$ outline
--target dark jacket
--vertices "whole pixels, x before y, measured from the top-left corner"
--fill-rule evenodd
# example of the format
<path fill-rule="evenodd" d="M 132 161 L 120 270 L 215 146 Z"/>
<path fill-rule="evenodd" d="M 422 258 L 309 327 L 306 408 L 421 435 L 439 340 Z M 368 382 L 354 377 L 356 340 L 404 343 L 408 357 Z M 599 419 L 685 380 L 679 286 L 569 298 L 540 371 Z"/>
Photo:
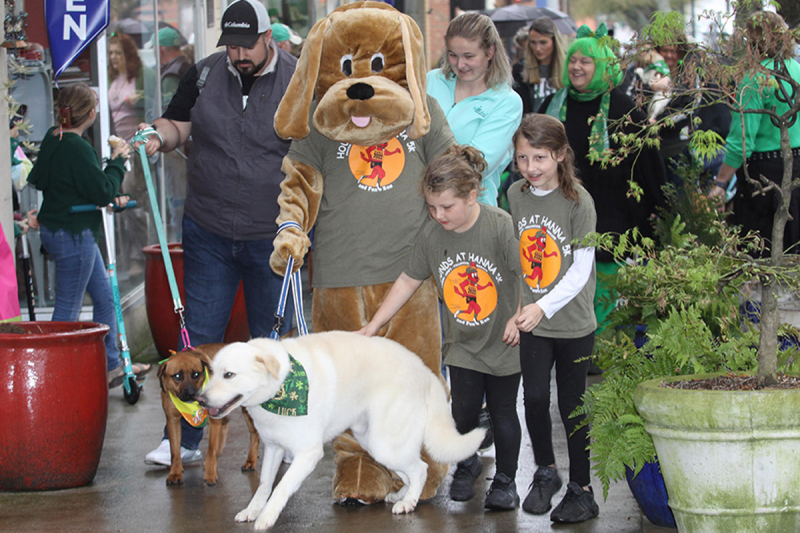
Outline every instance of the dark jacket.
<path fill-rule="evenodd" d="M 192 137 L 193 143 L 188 166 L 188 190 L 184 213 L 205 230 L 235 240 L 253 240 L 274 239 L 277 229 L 275 220 L 280 212 L 277 201 L 283 176 L 281 165 L 291 142 L 278 137 L 273 126 L 274 113 L 294 72 L 297 59 L 279 49 L 275 71 L 256 78 L 249 92 L 246 109 L 243 105 L 242 89 L 238 74 L 228 64 L 225 52 L 216 53 L 198 63 L 196 69 L 202 79 L 204 67 L 209 67 L 199 94 L 191 110 Z"/>
<path fill-rule="evenodd" d="M 91 229 L 95 234 L 99 234 L 102 221 L 100 211 L 70 213 L 70 207 L 78 205 L 106 205 L 112 202 L 121 185 L 124 173 L 124 159 L 118 158 L 109 161 L 105 171 L 101 170 L 97 154 L 92 146 L 75 133 L 65 133 L 60 137 L 52 134 L 57 128 L 49 128 L 44 137 L 34 166 L 27 180 L 43 193 L 43 202 L 37 216 L 39 222 L 52 231 L 62 229 L 72 234 L 78 234 L 87 229 Z"/>
<path fill-rule="evenodd" d="M 601 167 L 600 163 L 591 163 L 588 158 L 590 145 L 591 125 L 587 122 L 589 118 L 597 115 L 600 107 L 601 97 L 585 102 L 574 100 L 568 96 L 565 128 L 570 145 L 575 155 L 575 164 L 579 178 L 594 200 L 597 212 L 597 231 L 601 233 L 611 232 L 620 234 L 636 226 L 647 236 L 653 233 L 650 217 L 656 213 L 656 208 L 664 206 L 664 198 L 660 187 L 666 182 L 666 171 L 663 159 L 655 148 L 645 148 L 639 155 L 631 155 L 623 160 L 616 166 Z M 618 87 L 611 91 L 609 110 L 609 123 L 629 113 L 634 123 L 626 125 L 622 130 L 626 133 L 638 133 L 646 120 L 644 113 L 636 109 L 633 103 Z M 643 197 L 640 202 L 628 197 L 631 178 L 643 189 Z M 611 262 L 613 258 L 609 252 L 597 251 L 597 261 Z M 609 134 L 610 149 L 619 149 L 618 145 Z M 553 96 L 543 102 L 540 111 L 546 110 Z"/>

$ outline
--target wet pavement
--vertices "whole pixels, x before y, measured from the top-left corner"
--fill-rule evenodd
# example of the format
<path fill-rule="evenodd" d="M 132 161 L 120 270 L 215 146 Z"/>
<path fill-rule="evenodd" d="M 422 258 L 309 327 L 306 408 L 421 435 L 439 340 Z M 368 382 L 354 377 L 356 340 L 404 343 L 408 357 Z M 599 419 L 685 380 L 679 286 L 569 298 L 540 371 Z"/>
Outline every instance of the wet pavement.
<path fill-rule="evenodd" d="M 165 420 L 157 381 L 154 375 L 147 379 L 140 401 L 132 407 L 124 401 L 120 387 L 110 392 L 108 422 L 101 461 L 94 481 L 86 486 L 67 490 L 34 492 L 0 492 L 0 532 L 208 532 L 253 531 L 253 524 L 237 524 L 233 517 L 247 505 L 258 485 L 258 473 L 239 471 L 247 455 L 248 431 L 239 410 L 233 416 L 226 450 L 219 462 L 220 482 L 212 488 L 204 485 L 202 462 L 185 466 L 184 486 L 166 487 L 168 468 L 144 465 L 144 456 L 158 445 Z M 489 487 L 494 468 L 492 450 L 482 456 L 484 472 L 476 483 L 477 496 L 470 502 L 453 502 L 447 497 L 450 477 L 443 485 L 434 499 L 420 503 L 415 513 L 394 517 L 388 504 L 350 508 L 336 505 L 331 498 L 334 463 L 329 444 L 325 456 L 297 493 L 291 497 L 272 532 L 314 531 L 318 533 L 395 531 L 399 533 L 446 532 L 531 532 L 564 531 L 587 533 L 661 533 L 675 530 L 655 528 L 643 517 L 625 482 L 612 485 L 608 500 L 602 502 L 602 488 L 597 480 L 593 483 L 600 508 L 600 517 L 575 525 L 553 525 L 548 515 L 534 516 L 520 510 L 507 512 L 484 512 L 483 495 Z M 517 479 L 519 495 L 523 500 L 534 471 L 530 440 L 524 434 Z M 557 461 L 562 478 L 568 477 L 565 436 L 555 406 L 552 412 Z M 553 500 L 555 505 L 565 493 L 563 487 Z M 200 445 L 205 455 L 207 436 Z"/>
<path fill-rule="evenodd" d="M 233 414 L 225 452 L 219 459 L 219 482 L 213 487 L 204 486 L 202 462 L 185 465 L 184 486 L 165 486 L 169 468 L 144 465 L 144 455 L 159 445 L 165 421 L 157 379 L 154 371 L 146 381 L 138 404 L 131 406 L 124 400 L 121 387 L 110 391 L 107 428 L 101 460 L 93 482 L 83 487 L 54 491 L 28 492 L 0 492 L 0 533 L 57 532 L 159 533 L 164 532 L 247 532 L 253 530 L 253 524 L 236 524 L 234 516 L 247 506 L 258 485 L 258 472 L 240 472 L 248 452 L 249 434 L 240 410 Z M 522 511 L 488 512 L 483 509 L 484 494 L 489 488 L 494 471 L 493 449 L 482 455 L 484 469 L 476 484 L 477 496 L 468 502 L 454 502 L 447 497 L 454 467 L 435 498 L 420 503 L 413 514 L 394 516 L 390 504 L 344 508 L 332 500 L 332 483 L 335 465 L 330 445 L 326 445 L 324 457 L 299 490 L 291 497 L 271 532 L 376 533 L 390 530 L 397 533 L 534 532 L 565 531 L 579 533 L 664 533 L 677 531 L 653 526 L 642 515 L 625 481 L 612 485 L 607 501 L 602 500 L 602 487 L 596 479 L 593 484 L 600 509 L 599 517 L 580 524 L 556 525 L 549 520 L 549 514 L 534 516 Z M 524 499 L 535 470 L 531 445 L 526 432 L 520 394 L 518 406 L 523 433 L 517 481 L 520 498 Z M 551 413 L 556 460 L 562 479 L 569 480 L 565 433 L 552 396 Z M 154 362 L 159 358 L 153 346 L 136 358 L 139 362 Z M 552 501 L 555 506 L 567 490 L 563 487 Z M 207 434 L 200 445 L 204 458 L 207 447 Z M 304 296 L 307 313 L 310 308 L 310 296 L 307 292 Z M 282 475 L 288 465 L 282 465 L 278 477 Z"/>

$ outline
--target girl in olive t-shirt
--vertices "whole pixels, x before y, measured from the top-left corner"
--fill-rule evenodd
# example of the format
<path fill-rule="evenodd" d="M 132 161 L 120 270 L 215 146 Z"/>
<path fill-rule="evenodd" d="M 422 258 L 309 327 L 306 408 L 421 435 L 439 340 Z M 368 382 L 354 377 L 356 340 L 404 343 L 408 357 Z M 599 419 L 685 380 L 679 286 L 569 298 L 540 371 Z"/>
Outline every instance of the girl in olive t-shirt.
<path fill-rule="evenodd" d="M 567 434 L 570 481 L 564 499 L 549 516 L 555 522 L 580 522 L 596 516 L 599 511 L 590 486 L 590 470 L 587 426 L 575 431 L 584 417 L 570 417 L 585 391 L 589 361 L 593 348 L 596 325 L 593 302 L 595 287 L 594 249 L 579 244 L 584 237 L 595 230 L 597 216 L 592 198 L 576 178 L 573 163 L 574 158 L 563 124 L 553 116 L 532 114 L 524 118 L 514 138 L 516 164 L 524 179 L 516 182 L 509 189 L 508 199 L 519 241 L 518 255 L 523 273 L 521 288 L 521 309 L 517 322 L 520 331 L 520 351 L 526 421 L 538 468 L 522 509 L 533 514 L 544 514 L 551 508 L 550 501 L 562 484 L 555 465 L 550 414 L 550 374 L 555 365 L 559 409 Z"/>
<path fill-rule="evenodd" d="M 520 267 L 516 254 L 517 244 L 510 216 L 498 208 L 479 203 L 477 198 L 481 183 L 481 173 L 486 164 L 478 149 L 466 145 L 453 147 L 429 165 L 422 180 L 423 190 L 432 220 L 428 221 L 419 232 L 409 261 L 370 323 L 360 332 L 373 336 L 413 294 L 423 281 L 433 275 L 443 301 L 445 362 L 449 367 L 453 416 L 460 433 L 464 434 L 477 427 L 484 394 L 494 433 L 496 452 L 496 474 L 484 503 L 487 509 L 510 510 L 520 505 L 515 482 L 521 435 L 521 430 L 516 408 L 516 399 L 520 381 L 518 342 L 519 334 L 515 319 L 518 310 Z M 458 464 L 450 490 L 451 500 L 468 501 L 475 495 L 474 482 L 483 468 L 478 454 Z"/>

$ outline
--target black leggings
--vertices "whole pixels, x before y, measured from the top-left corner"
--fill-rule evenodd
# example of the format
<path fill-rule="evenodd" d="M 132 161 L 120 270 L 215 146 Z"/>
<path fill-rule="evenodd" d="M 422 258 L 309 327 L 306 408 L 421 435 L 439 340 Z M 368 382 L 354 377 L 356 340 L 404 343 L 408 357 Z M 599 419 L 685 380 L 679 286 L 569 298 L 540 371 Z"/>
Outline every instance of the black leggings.
<path fill-rule="evenodd" d="M 518 373 L 507 376 L 495 376 L 476 371 L 449 365 L 452 399 L 452 413 L 459 433 L 464 434 L 477 427 L 479 423 L 479 416 L 485 394 L 487 407 L 492 425 L 496 451 L 496 473 L 503 473 L 514 481 L 518 464 L 521 436 L 521 429 L 516 408 L 516 401 L 521 375 Z"/>
<path fill-rule="evenodd" d="M 538 337 L 530 333 L 521 333 L 520 351 L 526 423 L 533 448 L 535 461 L 538 466 L 547 466 L 555 464 L 552 440 L 552 424 L 550 416 L 550 381 L 551 369 L 555 363 L 558 404 L 561 418 L 566 430 L 570 468 L 570 479 L 583 487 L 590 484 L 590 475 L 588 426 L 572 434 L 585 417 L 568 418 L 574 409 L 581 404 L 581 398 L 586 389 L 586 381 L 590 360 L 575 362 L 592 354 L 595 336 L 594 332 L 582 338 L 562 339 Z"/>

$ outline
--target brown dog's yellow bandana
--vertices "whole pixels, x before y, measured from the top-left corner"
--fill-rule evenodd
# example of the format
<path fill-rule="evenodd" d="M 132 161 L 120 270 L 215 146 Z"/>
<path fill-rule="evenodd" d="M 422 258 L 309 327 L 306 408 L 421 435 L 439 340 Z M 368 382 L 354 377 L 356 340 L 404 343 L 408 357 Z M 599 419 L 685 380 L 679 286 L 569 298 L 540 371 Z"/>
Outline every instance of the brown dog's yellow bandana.
<path fill-rule="evenodd" d="M 197 428 L 205 427 L 208 420 L 208 414 L 206 409 L 200 406 L 197 401 L 191 402 L 185 402 L 179 399 L 174 393 L 170 391 L 169 395 L 176 408 L 190 425 Z M 208 370 L 206 367 L 205 372 L 205 378 L 204 383 L 208 383 L 209 377 Z"/>
<path fill-rule="evenodd" d="M 290 366 L 290 371 L 283 383 L 280 389 L 273 398 L 268 401 L 261 404 L 261 407 L 268 411 L 278 415 L 296 417 L 308 415 L 308 378 L 305 370 L 301 363 L 299 362 L 289 354 Z"/>

